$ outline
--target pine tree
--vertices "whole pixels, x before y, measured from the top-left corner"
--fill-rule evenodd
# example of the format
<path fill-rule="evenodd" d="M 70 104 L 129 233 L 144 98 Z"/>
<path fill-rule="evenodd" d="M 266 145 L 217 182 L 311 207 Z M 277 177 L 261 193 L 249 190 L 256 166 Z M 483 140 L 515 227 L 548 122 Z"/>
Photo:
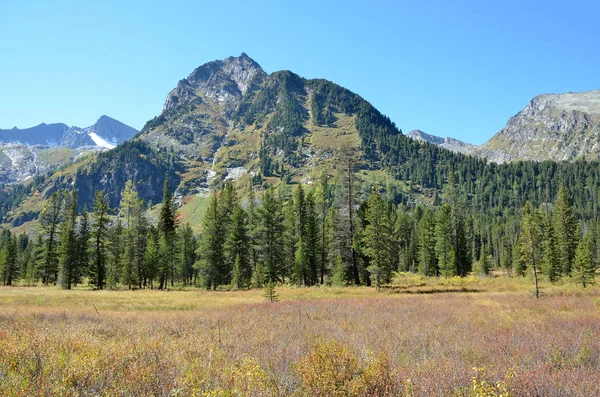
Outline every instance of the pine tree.
<path fill-rule="evenodd" d="M 574 280 L 585 288 L 588 285 L 594 284 L 597 268 L 597 260 L 596 249 L 592 232 L 587 230 L 579 243 L 576 250 L 576 254 L 573 266 L 573 274 Z"/>
<path fill-rule="evenodd" d="M 160 255 L 161 261 L 158 269 L 159 285 L 159 289 L 167 288 L 170 276 L 172 285 L 176 258 L 175 245 L 176 215 L 172 195 L 170 189 L 170 184 L 168 176 L 164 182 L 163 193 L 163 198 L 159 216 L 158 229 L 160 235 L 159 239 L 163 250 Z"/>
<path fill-rule="evenodd" d="M 123 238 L 124 232 L 121 219 L 117 219 L 116 224 L 109 229 L 109 233 L 108 244 L 109 254 L 107 258 L 107 270 L 106 275 L 107 285 L 112 289 L 116 288 L 117 284 L 121 283 L 128 286 L 130 288 L 130 283 L 121 279 L 121 277 L 124 273 L 124 269 L 122 269 L 124 252 L 124 244 L 125 242 Z"/>
<path fill-rule="evenodd" d="M 367 269 L 372 276 L 375 275 L 376 282 L 379 286 L 383 282 L 391 282 L 392 264 L 389 248 L 391 246 L 389 233 L 390 227 L 385 204 L 382 200 L 378 192 L 373 188 L 368 200 L 366 216 L 368 223 L 363 233 L 364 249 L 365 254 L 370 258 L 370 265 Z"/>
<path fill-rule="evenodd" d="M 96 191 L 93 206 L 94 221 L 92 226 L 93 252 L 93 263 L 90 269 L 90 276 L 91 282 L 98 289 L 103 289 L 106 283 L 107 247 L 109 220 L 108 214 L 110 209 L 107 196 L 100 191 Z"/>
<path fill-rule="evenodd" d="M 305 229 L 303 241 L 303 245 L 307 278 L 307 284 L 312 285 L 319 283 L 320 257 L 320 227 L 318 215 L 317 213 L 314 192 L 310 191 L 306 197 L 306 212 Z"/>
<path fill-rule="evenodd" d="M 90 223 L 88 218 L 87 207 L 84 207 L 79 223 L 76 236 L 77 245 L 76 264 L 73 276 L 73 282 L 75 285 L 82 282 L 84 275 L 88 274 L 89 268 L 90 249 L 89 246 L 91 235 Z"/>
<path fill-rule="evenodd" d="M 154 286 L 154 281 L 158 275 L 158 271 L 161 261 L 161 257 L 160 240 L 158 236 L 158 231 L 152 226 L 148 232 L 148 242 L 145 249 L 144 262 L 145 266 L 144 273 L 147 285 L 152 289 Z"/>
<path fill-rule="evenodd" d="M 299 184 L 294 192 L 292 205 L 293 213 L 288 216 L 288 223 L 293 225 L 295 229 L 292 231 L 293 235 L 292 239 L 295 243 L 294 247 L 295 249 L 294 255 L 293 276 L 294 281 L 299 285 L 309 285 L 309 268 L 307 261 L 306 221 L 307 213 L 306 204 L 306 200 L 302 184 Z"/>
<path fill-rule="evenodd" d="M 330 209 L 330 204 L 328 194 L 329 187 L 328 182 L 328 175 L 324 171 L 321 175 L 316 204 L 319 213 L 318 213 L 320 225 L 320 252 L 319 256 L 320 272 L 320 283 L 323 284 L 325 275 L 327 273 L 329 266 L 329 255 L 328 255 L 331 243 L 332 217 L 333 212 Z"/>
<path fill-rule="evenodd" d="M 205 282 L 205 286 L 214 290 L 217 286 L 225 283 L 226 278 L 226 274 L 223 274 L 225 259 L 224 250 L 223 248 L 226 236 L 226 228 L 222 219 L 217 192 L 212 192 L 210 198 L 209 206 L 203 218 L 203 230 L 200 243 L 202 259 L 201 264 Z"/>
<path fill-rule="evenodd" d="M 571 206 L 564 186 L 561 186 L 558 191 L 554 213 L 554 221 L 559 259 L 563 267 L 562 272 L 565 275 L 570 275 L 573 262 L 575 256 L 575 252 L 578 242 L 577 225 L 573 211 Z"/>
<path fill-rule="evenodd" d="M 60 244 L 58 249 L 59 265 L 59 280 L 61 288 L 66 289 L 71 289 L 72 284 L 74 284 L 77 271 L 77 259 L 78 251 L 76 223 L 77 219 L 77 194 L 74 189 L 71 194 L 70 200 L 68 200 L 68 206 L 60 232 Z"/>
<path fill-rule="evenodd" d="M 233 211 L 224 247 L 225 255 L 227 261 L 232 264 L 233 271 L 232 284 L 235 289 L 246 288 L 250 283 L 252 272 L 250 254 L 250 249 L 248 233 L 248 217 L 246 213 L 240 205 L 236 205 Z"/>
<path fill-rule="evenodd" d="M 428 207 L 423 213 L 418 225 L 418 231 L 419 267 L 419 272 L 424 275 L 429 276 L 437 276 L 439 272 L 437 265 L 437 260 L 435 250 L 435 225 L 434 216 L 431 210 Z"/>
<path fill-rule="evenodd" d="M 3 246 L 0 252 L 0 273 L 4 285 L 11 286 L 18 278 L 18 254 L 17 241 L 15 236 L 11 236 L 10 232 L 8 232 L 3 242 Z"/>
<path fill-rule="evenodd" d="M 121 194 L 120 211 L 120 217 L 125 221 L 124 234 L 124 249 L 123 262 L 121 266 L 122 272 L 120 281 L 130 289 L 135 285 L 139 283 L 138 274 L 136 267 L 138 261 L 137 257 L 139 253 L 136 246 L 137 241 L 136 236 L 140 231 L 137 224 L 138 217 L 137 214 L 142 206 L 142 202 L 138 197 L 132 181 L 128 179 Z"/>
<path fill-rule="evenodd" d="M 265 290 L 263 296 L 269 303 L 275 303 L 279 301 L 279 297 L 275 290 L 275 284 L 271 279 L 265 286 Z"/>
<path fill-rule="evenodd" d="M 439 268 L 440 274 L 445 277 L 451 277 L 457 274 L 455 267 L 455 256 L 453 240 L 453 232 L 451 215 L 452 209 L 449 204 L 445 204 L 437 211 L 435 216 L 436 220 L 435 229 L 435 250 Z"/>
<path fill-rule="evenodd" d="M 59 234 L 59 229 L 62 219 L 64 196 L 63 191 L 54 191 L 46 203 L 40 215 L 40 223 L 45 242 L 44 257 L 43 261 L 39 263 L 41 265 L 39 269 L 42 279 L 42 283 L 47 284 L 57 281 L 58 269 L 58 257 L 57 250 Z"/>
<path fill-rule="evenodd" d="M 555 232 L 555 227 L 550 217 L 546 217 L 544 228 L 543 253 L 542 269 L 547 276 L 550 282 L 555 283 L 560 277 L 563 270 L 561 266 L 558 248 L 558 244 Z"/>
<path fill-rule="evenodd" d="M 519 250 L 522 262 L 531 270 L 534 280 L 536 298 L 539 298 L 538 276 L 538 266 L 540 262 L 541 246 L 541 241 L 542 237 L 540 227 L 540 222 L 538 217 L 532 207 L 528 200 L 525 205 L 522 223 L 522 234 L 521 234 Z"/>
<path fill-rule="evenodd" d="M 357 175 L 354 173 L 358 163 L 358 154 L 354 148 L 350 147 L 343 147 L 340 151 L 340 159 L 339 163 L 342 175 L 342 179 L 340 188 L 342 192 L 340 199 L 340 204 L 336 224 L 335 233 L 338 244 L 338 251 L 342 258 L 344 264 L 346 277 L 349 281 L 357 285 L 361 284 L 359 264 L 355 241 L 357 229 L 355 214 Z"/>
<path fill-rule="evenodd" d="M 183 227 L 181 231 L 180 241 L 181 241 L 180 255 L 179 276 L 185 285 L 192 285 L 195 271 L 194 266 L 196 259 L 196 252 L 198 245 L 192 229 L 190 225 L 187 222 Z"/>
<path fill-rule="evenodd" d="M 262 272 L 266 280 L 276 280 L 281 279 L 280 266 L 284 259 L 283 256 L 285 251 L 283 242 L 284 222 L 281 201 L 276 195 L 274 190 L 270 187 L 263 195 L 262 205 L 258 211 L 258 216 L 260 220 L 259 226 L 257 231 L 262 265 Z"/>

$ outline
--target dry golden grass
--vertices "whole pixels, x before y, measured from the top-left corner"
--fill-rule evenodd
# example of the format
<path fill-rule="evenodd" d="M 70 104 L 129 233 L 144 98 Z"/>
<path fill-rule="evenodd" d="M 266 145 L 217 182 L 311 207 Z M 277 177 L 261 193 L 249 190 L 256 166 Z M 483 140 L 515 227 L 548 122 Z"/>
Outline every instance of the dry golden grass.
<path fill-rule="evenodd" d="M 477 395 L 501 395 L 503 386 L 513 395 L 590 396 L 600 393 L 600 291 L 597 287 L 585 290 L 570 284 L 544 288 L 545 294 L 539 301 L 532 296 L 529 281 L 498 278 L 480 280 L 475 278 L 440 280 L 400 274 L 393 287 L 378 295 L 372 288 L 277 288 L 281 303 L 267 304 L 259 290 L 218 292 L 195 290 L 167 291 L 62 291 L 52 287 L 0 287 L 0 395 L 97 395 L 308 396 Z"/>

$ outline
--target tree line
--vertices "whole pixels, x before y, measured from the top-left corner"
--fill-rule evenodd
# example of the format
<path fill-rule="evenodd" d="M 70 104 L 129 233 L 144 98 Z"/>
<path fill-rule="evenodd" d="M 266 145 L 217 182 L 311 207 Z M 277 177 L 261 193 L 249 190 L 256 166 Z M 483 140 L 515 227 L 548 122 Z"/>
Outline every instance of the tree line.
<path fill-rule="evenodd" d="M 593 283 L 598 265 L 599 229 L 597 221 L 578 218 L 564 187 L 560 188 L 555 201 L 535 207 L 528 201 L 515 217 L 495 219 L 471 213 L 454 182 L 455 174 L 450 168 L 438 206 L 396 204 L 388 198 L 385 189 L 373 187 L 365 193 L 355 171 L 356 159 L 348 155 L 341 157 L 339 178 L 333 184 L 325 171 L 315 184 L 266 189 L 259 195 L 251 186 L 248 197 L 239 198 L 230 180 L 222 190 L 211 192 L 201 234 L 196 237 L 188 224 L 180 225 L 167 178 L 156 225 L 149 223 L 146 208 L 130 180 L 126 183 L 118 211 L 111 209 L 105 194 L 96 192 L 92 210 L 78 213 L 76 191 L 57 191 L 50 196 L 40 216 L 40 233 L 33 242 L 25 235 L 14 236 L 3 230 L 0 240 L 0 273 L 3 284 L 10 285 L 19 279 L 27 283 L 58 284 L 66 290 L 85 281 L 98 289 L 118 287 L 163 289 L 176 285 L 196 285 L 211 289 L 262 287 L 276 282 L 308 286 L 317 284 L 374 285 L 378 288 L 392 281 L 394 272 L 414 272 L 427 276 L 452 277 L 470 274 L 485 275 L 496 269 L 518 276 L 543 277 L 552 283 L 569 276 L 584 286 Z"/>

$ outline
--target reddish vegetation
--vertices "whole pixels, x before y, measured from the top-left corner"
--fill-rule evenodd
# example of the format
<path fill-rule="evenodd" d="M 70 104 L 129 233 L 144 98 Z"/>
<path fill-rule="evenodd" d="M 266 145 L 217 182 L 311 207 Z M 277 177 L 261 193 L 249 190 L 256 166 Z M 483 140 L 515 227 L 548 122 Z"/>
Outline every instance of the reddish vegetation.
<path fill-rule="evenodd" d="M 266 304 L 240 304 L 196 311 L 100 312 L 23 305 L 5 306 L 0 310 L 0 389 L 6 395 L 58 394 L 73 395 L 191 395 L 267 395 L 398 395 L 413 393 L 420 396 L 473 394 L 474 367 L 493 366 L 487 379 L 491 385 L 504 379 L 511 395 L 586 396 L 600 395 L 600 321 L 598 292 L 550 296 L 537 300 L 527 295 L 483 293 L 444 293 L 425 295 L 384 295 L 368 298 L 305 300 Z M 517 375 L 511 378 L 504 375 L 511 370 Z M 315 376 L 317 367 L 323 378 Z"/>

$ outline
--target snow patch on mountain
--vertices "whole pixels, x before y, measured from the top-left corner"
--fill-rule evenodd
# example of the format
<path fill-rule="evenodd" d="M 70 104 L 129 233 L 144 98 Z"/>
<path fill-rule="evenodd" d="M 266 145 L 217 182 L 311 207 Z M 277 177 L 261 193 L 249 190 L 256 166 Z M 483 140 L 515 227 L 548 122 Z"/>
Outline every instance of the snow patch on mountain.
<path fill-rule="evenodd" d="M 112 149 L 116 147 L 116 145 L 110 143 L 104 139 L 94 132 L 92 132 L 87 135 L 94 141 L 94 143 L 98 146 L 103 147 L 108 149 Z"/>

